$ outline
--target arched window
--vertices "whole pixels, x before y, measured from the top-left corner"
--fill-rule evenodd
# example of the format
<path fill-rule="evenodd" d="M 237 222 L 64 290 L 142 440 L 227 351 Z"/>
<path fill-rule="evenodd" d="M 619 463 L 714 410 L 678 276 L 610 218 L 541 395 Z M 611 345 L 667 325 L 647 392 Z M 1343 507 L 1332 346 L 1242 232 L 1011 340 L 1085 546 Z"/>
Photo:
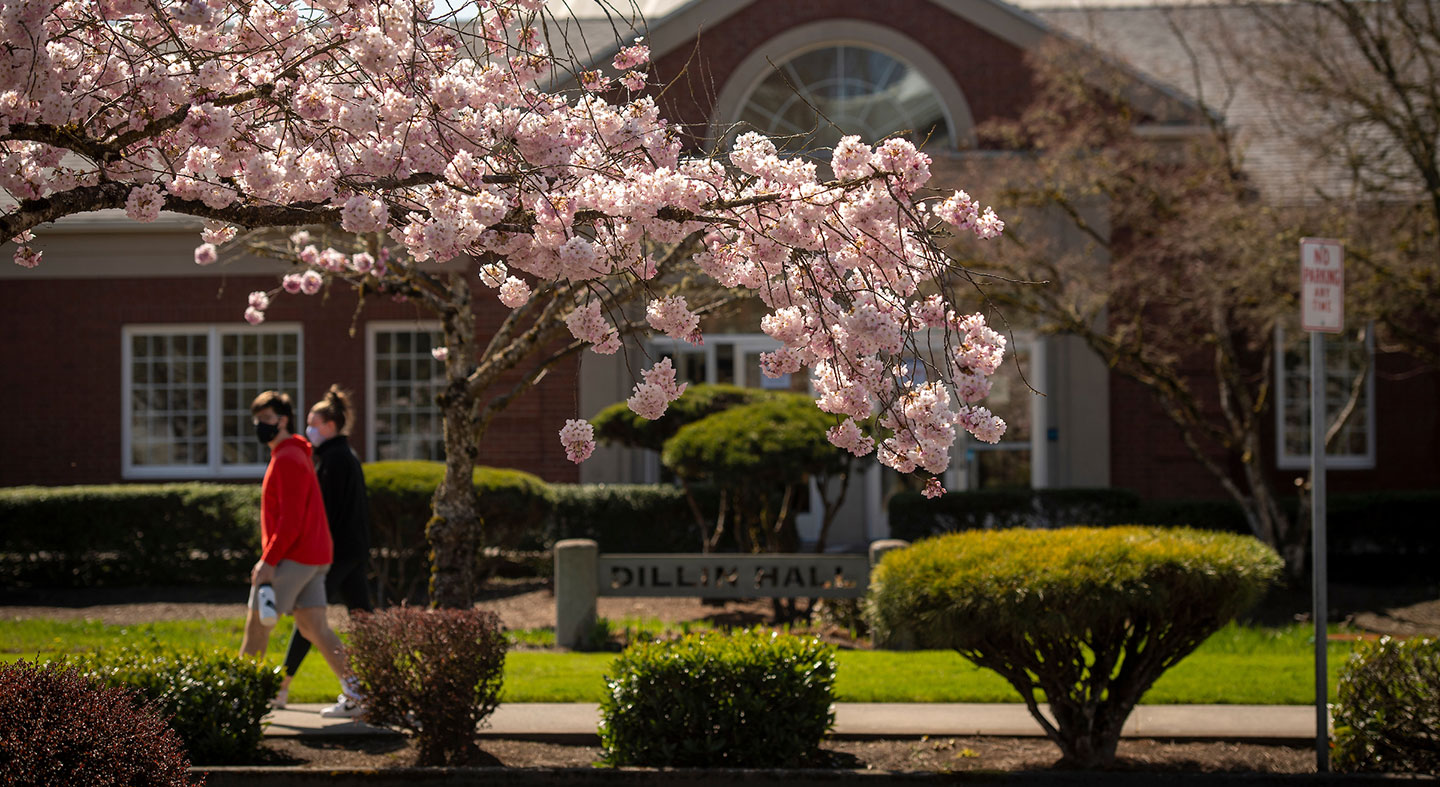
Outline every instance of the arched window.
<path fill-rule="evenodd" d="M 773 137 L 791 137 L 786 148 L 811 150 L 835 145 L 843 134 L 857 134 L 870 143 L 902 133 L 929 148 L 952 148 L 953 133 L 946 108 L 932 84 L 915 68 L 898 57 L 858 44 L 838 44 L 804 51 L 779 64 L 756 85 L 740 109 L 740 122 Z"/>

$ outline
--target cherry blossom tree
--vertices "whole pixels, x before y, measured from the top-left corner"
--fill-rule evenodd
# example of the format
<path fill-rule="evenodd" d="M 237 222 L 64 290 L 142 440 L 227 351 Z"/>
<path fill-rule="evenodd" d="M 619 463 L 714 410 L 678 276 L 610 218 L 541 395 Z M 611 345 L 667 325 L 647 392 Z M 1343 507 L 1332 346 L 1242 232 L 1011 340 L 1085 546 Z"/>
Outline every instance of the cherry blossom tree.
<path fill-rule="evenodd" d="M 980 404 L 1006 343 L 979 315 L 957 314 L 949 288 L 966 273 L 944 250 L 955 236 L 996 237 L 1004 223 L 961 191 L 945 196 L 926 189 L 930 158 L 902 138 L 871 145 L 847 136 L 829 155 L 827 180 L 812 157 L 785 157 L 761 134 L 741 134 L 723 159 L 685 155 L 681 130 L 662 119 L 648 90 L 648 47 L 640 40 L 621 44 L 605 68 L 585 70 L 549 40 L 543 0 L 484 0 L 441 12 L 426 0 L 315 0 L 305 4 L 252 0 L 3 0 L 0 17 L 0 185 L 10 197 L 0 217 L 0 237 L 15 239 L 18 265 L 44 264 L 33 230 L 66 216 L 121 207 L 138 223 L 168 211 L 206 219 L 195 263 L 213 264 L 243 230 L 293 229 L 351 237 L 341 248 L 297 234 L 271 244 L 300 262 L 275 291 L 252 293 L 244 318 L 258 323 L 279 291 L 304 296 L 337 279 L 422 300 L 442 317 L 447 385 L 441 396 L 447 461 L 428 532 L 435 555 L 432 602 L 445 606 L 469 605 L 478 522 L 470 478 L 491 401 L 483 398 L 499 371 L 542 347 L 616 353 L 624 331 L 640 323 L 622 305 L 643 302 L 643 326 L 681 340 L 698 341 L 700 305 L 663 286 L 663 271 L 684 258 L 718 286 L 752 293 L 769 309 L 762 328 L 784 345 L 761 360 L 770 376 L 813 370 L 818 408 L 837 417 L 830 441 L 902 471 L 943 472 L 958 428 L 993 442 L 1005 424 Z M 629 404 L 644 417 L 657 418 L 685 388 L 663 362 L 644 371 Z M 468 309 L 474 275 L 513 312 L 481 354 Z M 573 418 L 559 434 L 572 461 L 583 461 L 594 448 L 592 426 Z M 871 418 L 886 431 L 877 445 L 858 424 Z M 926 366 L 924 384 L 905 376 L 916 361 Z"/>

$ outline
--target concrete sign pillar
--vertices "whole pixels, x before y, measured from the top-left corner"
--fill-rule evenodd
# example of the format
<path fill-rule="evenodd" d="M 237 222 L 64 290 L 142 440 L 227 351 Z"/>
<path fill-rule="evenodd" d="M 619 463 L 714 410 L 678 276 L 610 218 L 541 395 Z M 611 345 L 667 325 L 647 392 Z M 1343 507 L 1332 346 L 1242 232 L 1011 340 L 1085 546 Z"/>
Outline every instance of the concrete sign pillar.
<path fill-rule="evenodd" d="M 556 601 L 556 619 L 555 636 L 557 646 L 574 648 L 580 645 L 594 628 L 597 618 L 598 575 L 597 571 L 598 543 L 590 539 L 565 539 L 554 544 L 554 581 Z"/>
<path fill-rule="evenodd" d="M 906 629 L 898 629 L 890 632 L 888 637 L 877 636 L 872 630 L 871 639 L 872 646 L 877 649 L 900 650 L 915 650 L 916 644 L 913 631 Z M 871 543 L 869 549 L 869 561 L 872 568 L 879 565 L 880 561 L 886 553 L 909 546 L 910 542 L 899 539 L 881 539 Z"/>

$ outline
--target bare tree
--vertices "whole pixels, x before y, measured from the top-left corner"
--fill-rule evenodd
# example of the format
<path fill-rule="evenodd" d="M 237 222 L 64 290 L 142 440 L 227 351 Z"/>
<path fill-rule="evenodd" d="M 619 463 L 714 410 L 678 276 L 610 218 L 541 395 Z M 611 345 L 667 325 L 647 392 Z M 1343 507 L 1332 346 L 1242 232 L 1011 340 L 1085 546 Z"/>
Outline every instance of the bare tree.
<path fill-rule="evenodd" d="M 1304 572 L 1308 527 L 1288 516 L 1268 471 L 1273 454 L 1262 444 L 1263 422 L 1273 414 L 1277 329 L 1295 311 L 1294 260 L 1299 236 L 1326 232 L 1335 218 L 1325 209 L 1280 207 L 1263 203 L 1246 177 L 1240 151 L 1217 113 L 1200 113 L 1185 135 L 1169 138 L 1136 133 L 1136 127 L 1156 111 L 1138 103 L 1134 76 L 1071 44 L 1043 48 L 1034 58 L 1039 96 L 1019 120 L 986 128 L 988 137 L 1013 150 L 1029 150 L 1004 172 L 1001 195 L 1012 206 L 1011 245 L 989 263 L 1006 276 L 1045 283 L 1041 286 L 997 288 L 993 297 L 1030 315 L 1042 332 L 1079 336 L 1113 371 L 1142 385 L 1175 428 L 1191 455 L 1242 509 L 1253 534 L 1280 551 L 1293 578 Z"/>

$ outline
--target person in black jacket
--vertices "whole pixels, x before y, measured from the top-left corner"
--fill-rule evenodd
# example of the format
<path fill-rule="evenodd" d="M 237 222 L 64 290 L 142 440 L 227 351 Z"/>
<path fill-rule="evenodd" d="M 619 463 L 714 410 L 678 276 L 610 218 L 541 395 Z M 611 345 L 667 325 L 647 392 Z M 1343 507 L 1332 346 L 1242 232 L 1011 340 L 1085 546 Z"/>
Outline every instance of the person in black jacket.
<path fill-rule="evenodd" d="M 322 400 L 312 407 L 307 420 L 306 435 L 314 447 L 317 475 L 333 545 L 333 562 L 325 580 L 326 593 L 332 601 L 338 597 L 352 613 L 358 610 L 369 612 L 374 610 L 367 581 L 370 543 L 370 514 L 363 469 L 359 458 L 349 444 L 347 436 L 353 413 L 348 394 L 338 386 L 332 385 Z M 288 688 L 311 644 L 297 629 L 292 636 L 285 659 L 285 672 L 279 692 L 272 705 L 283 709 L 288 701 Z"/>

